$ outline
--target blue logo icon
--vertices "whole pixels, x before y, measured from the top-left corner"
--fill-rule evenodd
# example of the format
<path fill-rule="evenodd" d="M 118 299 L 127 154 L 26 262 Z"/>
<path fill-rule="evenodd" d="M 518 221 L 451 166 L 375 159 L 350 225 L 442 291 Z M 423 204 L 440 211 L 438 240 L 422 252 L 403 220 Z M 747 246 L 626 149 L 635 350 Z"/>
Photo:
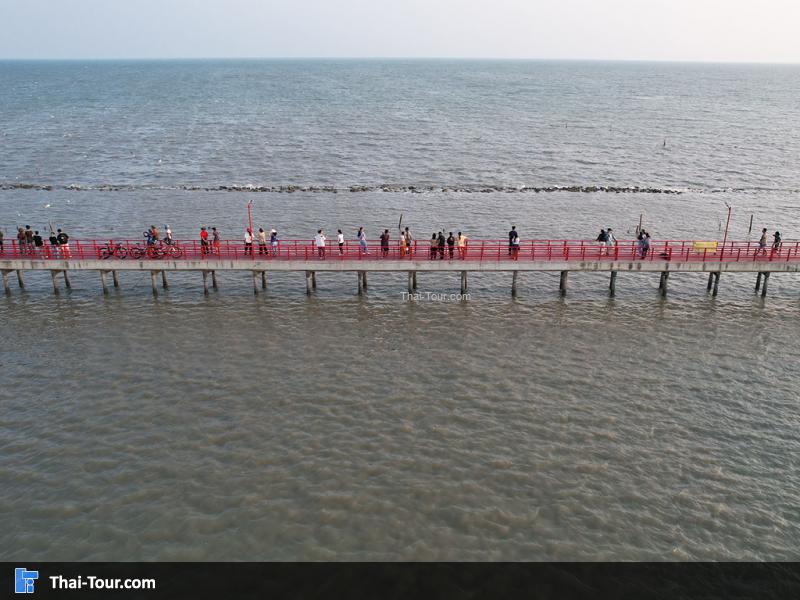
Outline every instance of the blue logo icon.
<path fill-rule="evenodd" d="M 15 568 L 15 592 L 18 594 L 26 594 L 24 593 L 33 594 L 34 592 L 34 585 L 35 581 L 39 576 L 38 571 L 30 571 L 25 568 Z"/>

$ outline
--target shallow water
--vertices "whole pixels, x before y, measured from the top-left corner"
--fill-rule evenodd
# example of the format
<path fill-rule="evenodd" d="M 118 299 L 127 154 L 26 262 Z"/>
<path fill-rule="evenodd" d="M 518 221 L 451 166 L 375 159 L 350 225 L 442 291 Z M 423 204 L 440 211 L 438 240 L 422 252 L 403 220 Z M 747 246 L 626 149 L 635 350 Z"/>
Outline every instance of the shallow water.
<path fill-rule="evenodd" d="M 798 559 L 800 417 L 796 351 L 800 325 L 800 276 L 775 273 L 765 300 L 753 293 L 754 275 L 722 275 L 718 297 L 709 297 L 702 274 L 673 274 L 667 299 L 659 297 L 657 275 L 619 274 L 615 299 L 609 299 L 607 274 L 572 273 L 568 297 L 558 298 L 558 274 L 522 274 L 517 299 L 510 296 L 510 274 L 470 274 L 469 301 L 404 301 L 405 276 L 371 273 L 368 293 L 357 297 L 355 275 L 317 273 L 318 292 L 307 298 L 302 274 L 270 274 L 268 292 L 254 296 L 248 274 L 220 274 L 220 289 L 204 297 L 199 273 L 175 274 L 155 299 L 145 273 L 121 273 L 121 287 L 103 297 L 97 273 L 72 273 L 72 289 L 54 296 L 48 273 L 26 273 L 26 288 L 0 298 L 0 557 L 5 560 L 426 559 L 569 560 Z M 673 120 L 694 142 L 666 162 L 644 154 L 641 162 L 577 168 L 565 154 L 518 153 L 518 146 L 477 148 L 468 137 L 435 153 L 442 161 L 429 163 L 416 143 L 428 129 L 412 120 L 406 137 L 389 138 L 387 154 L 345 145 L 340 163 L 330 146 L 315 146 L 313 130 L 325 141 L 348 123 L 335 106 L 277 103 L 286 118 L 271 126 L 287 132 L 293 119 L 312 123 L 305 154 L 271 154 L 275 172 L 258 171 L 256 151 L 233 134 L 211 137 L 218 148 L 172 141 L 184 153 L 162 171 L 149 170 L 118 145 L 142 144 L 158 155 L 156 140 L 173 117 L 137 115 L 137 94 L 163 93 L 163 73 L 138 66 L 121 79 L 134 90 L 120 96 L 113 114 L 141 120 L 134 129 L 109 116 L 107 135 L 90 128 L 105 119 L 103 105 L 89 100 L 92 76 L 70 88 L 73 123 L 92 129 L 85 163 L 60 146 L 64 137 L 24 142 L 23 128 L 62 100 L 42 96 L 33 105 L 9 101 L 37 72 L 10 75 L 5 64 L 0 73 L 18 83 L 0 93 L 14 115 L 2 128 L 13 149 L 0 166 L 0 179 L 62 184 L 133 183 L 135 191 L 0 190 L 0 228 L 62 226 L 75 237 L 137 237 L 145 225 L 169 223 L 179 238 L 194 237 L 200 225 L 217 225 L 224 236 L 239 239 L 252 198 L 254 224 L 278 228 L 283 239 L 308 238 L 320 227 L 352 234 L 363 224 L 372 237 L 403 220 L 421 240 L 442 227 L 478 238 L 501 238 L 514 222 L 524 238 L 595 238 L 600 227 L 611 226 L 625 239 L 642 217 L 655 238 L 714 239 L 721 236 L 728 203 L 734 205 L 730 238 L 747 239 L 749 222 L 798 238 L 796 151 L 786 159 L 796 140 L 788 129 L 765 154 L 761 141 L 741 156 L 710 153 L 716 130 L 679 111 L 683 98 L 700 97 L 696 86 L 670 91 L 673 104 L 625 113 L 642 126 L 655 116 Z M 385 182 L 391 164 L 403 184 L 499 181 L 549 185 L 596 184 L 698 187 L 682 194 L 534 193 L 249 193 L 138 189 L 186 184 Z M 751 93 L 733 104 L 757 121 L 769 115 L 752 94 L 791 117 L 797 106 L 782 100 L 787 82 L 766 68 L 756 74 L 687 66 L 686 82 L 730 77 L 731 87 Z M 592 108 L 587 72 L 608 95 L 623 75 L 563 66 L 559 72 L 573 107 Z M 427 122 L 438 129 L 467 115 L 446 107 L 437 87 L 423 79 L 410 106 L 440 108 Z M 476 114 L 473 124 L 487 140 L 495 127 L 521 143 L 539 138 L 499 112 L 496 121 Z M 227 123 L 238 132 L 250 125 L 257 98 L 228 91 Z M 340 82 L 335 69 L 296 67 L 288 88 L 313 96 L 308 78 Z M 420 292 L 458 292 L 458 274 L 421 274 Z M 386 92 L 364 90 L 361 115 L 379 120 Z M 407 67 L 377 63 L 366 82 L 393 82 Z M 452 80 L 475 81 L 489 76 L 484 66 L 465 66 Z M 581 145 L 600 157 L 619 156 L 587 133 Z M 650 67 L 649 79 L 675 78 L 676 66 Z M 199 118 L 214 112 L 203 104 L 185 104 Z M 480 105 L 472 85 L 463 84 L 458 93 Z M 502 99 L 514 95 L 507 83 L 492 92 Z M 729 161 L 740 174 L 722 175 L 719 166 Z M 745 135 L 719 122 L 726 135 Z M 183 75 L 196 84 L 195 65 Z M 749 191 L 710 193 L 731 186 Z M 97 157 L 117 153 L 112 165 Z M 231 154 L 215 162 L 220 147 Z"/>

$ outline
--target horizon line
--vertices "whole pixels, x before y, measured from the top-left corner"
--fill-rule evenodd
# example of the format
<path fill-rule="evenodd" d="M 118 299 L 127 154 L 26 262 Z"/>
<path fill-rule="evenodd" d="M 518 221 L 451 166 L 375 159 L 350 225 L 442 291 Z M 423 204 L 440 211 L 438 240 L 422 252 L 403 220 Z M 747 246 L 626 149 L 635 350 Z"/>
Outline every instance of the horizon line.
<path fill-rule="evenodd" d="M 395 61 L 495 61 L 566 62 L 605 62 L 638 63 L 689 64 L 765 65 L 783 65 L 787 66 L 800 65 L 800 61 L 733 60 L 707 59 L 660 59 L 638 58 L 552 58 L 473 56 L 303 56 L 279 56 L 196 56 L 128 57 L 0 57 L 0 61 L 10 62 L 15 61 L 60 61 L 67 62 L 140 61 L 177 61 L 276 60 L 321 60 L 339 61 L 378 60 Z"/>

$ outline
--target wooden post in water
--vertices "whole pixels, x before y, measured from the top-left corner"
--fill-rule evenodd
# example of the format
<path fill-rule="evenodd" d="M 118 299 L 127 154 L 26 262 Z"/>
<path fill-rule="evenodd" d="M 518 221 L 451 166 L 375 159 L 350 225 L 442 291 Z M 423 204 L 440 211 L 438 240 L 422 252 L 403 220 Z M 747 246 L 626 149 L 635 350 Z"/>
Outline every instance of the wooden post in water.
<path fill-rule="evenodd" d="M 59 290 L 56 277 L 58 272 L 55 270 L 51 270 L 51 276 L 54 292 L 54 293 L 58 294 Z"/>
<path fill-rule="evenodd" d="M 763 273 L 763 283 L 761 295 L 762 298 L 765 298 L 767 294 L 768 282 L 770 276 L 770 272 L 768 271 Z"/>
<path fill-rule="evenodd" d="M 24 289 L 25 286 L 24 283 L 22 272 L 21 270 L 17 269 L 16 273 L 17 273 L 18 284 L 21 289 Z"/>
<path fill-rule="evenodd" d="M 512 286 L 511 290 L 512 294 L 512 297 L 516 297 L 517 293 L 518 270 L 514 270 L 512 274 Z"/>
<path fill-rule="evenodd" d="M 759 291 L 761 287 L 762 276 L 762 272 L 758 272 L 755 285 L 755 292 Z"/>
<path fill-rule="evenodd" d="M 204 294 L 207 295 L 209 294 L 207 279 L 208 275 L 208 271 L 204 270 L 202 272 L 203 284 Z"/>
<path fill-rule="evenodd" d="M 462 295 L 466 293 L 468 288 L 467 275 L 467 271 L 462 271 L 461 274 L 461 293 Z"/>
<path fill-rule="evenodd" d="M 65 288 L 71 289 L 71 285 L 68 274 L 68 272 L 66 269 L 62 271 L 65 284 Z"/>
<path fill-rule="evenodd" d="M 118 274 L 116 270 L 112 270 L 111 272 L 112 274 L 113 284 L 115 288 L 118 288 L 120 284 L 119 283 Z"/>
<path fill-rule="evenodd" d="M 212 269 L 211 273 L 212 279 L 212 286 L 214 290 L 218 290 L 218 284 L 217 280 L 216 271 Z"/>
<path fill-rule="evenodd" d="M 609 290 L 610 296 L 614 297 L 615 295 L 615 288 L 617 273 L 617 271 L 613 270 L 612 272 L 611 270 L 609 285 Z"/>
<path fill-rule="evenodd" d="M 153 295 L 157 297 L 158 296 L 157 285 L 156 281 L 157 271 L 153 270 L 151 270 L 151 279 L 152 291 Z"/>
<path fill-rule="evenodd" d="M 567 283 L 568 271 L 561 271 L 560 274 L 559 291 L 561 296 L 566 296 L 567 290 Z"/>
<path fill-rule="evenodd" d="M 714 272 L 714 282 L 712 294 L 713 297 L 716 297 L 718 293 L 720 274 L 719 270 L 718 272 Z"/>
<path fill-rule="evenodd" d="M 103 294 L 108 294 L 108 288 L 106 278 L 106 271 L 102 270 L 99 271 L 101 280 Z"/>
<path fill-rule="evenodd" d="M 161 270 L 162 282 L 162 286 L 164 289 L 168 289 L 169 287 L 165 270 Z"/>

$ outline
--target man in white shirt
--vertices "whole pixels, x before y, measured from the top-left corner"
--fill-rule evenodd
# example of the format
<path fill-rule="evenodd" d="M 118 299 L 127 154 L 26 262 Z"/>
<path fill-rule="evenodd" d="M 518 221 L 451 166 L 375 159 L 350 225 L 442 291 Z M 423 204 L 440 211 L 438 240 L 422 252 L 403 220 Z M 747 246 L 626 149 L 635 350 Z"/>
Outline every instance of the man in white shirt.
<path fill-rule="evenodd" d="M 252 242 L 253 240 L 251 231 L 248 227 L 245 232 L 244 239 L 245 251 L 245 255 L 252 255 Z"/>
<path fill-rule="evenodd" d="M 339 229 L 337 235 L 337 241 L 340 255 L 343 254 L 344 250 L 344 236 L 341 230 L 342 229 Z"/>
<path fill-rule="evenodd" d="M 325 258 L 325 247 L 326 237 L 322 229 L 319 229 L 315 237 L 315 241 L 318 251 L 318 256 L 321 258 Z"/>

